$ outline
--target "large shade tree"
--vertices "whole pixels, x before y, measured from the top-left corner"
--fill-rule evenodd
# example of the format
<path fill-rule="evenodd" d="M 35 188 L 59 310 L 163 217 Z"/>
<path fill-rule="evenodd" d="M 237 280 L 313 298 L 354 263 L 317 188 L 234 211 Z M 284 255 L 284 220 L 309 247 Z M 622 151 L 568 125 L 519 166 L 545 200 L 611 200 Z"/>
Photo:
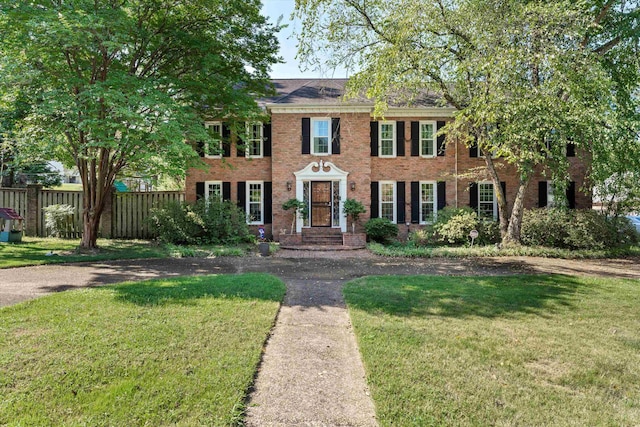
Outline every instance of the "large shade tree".
<path fill-rule="evenodd" d="M 117 176 L 123 170 L 143 170 L 149 173 L 184 173 L 187 164 L 196 158 L 195 150 L 184 142 L 209 139 L 201 123 L 206 115 L 248 117 L 259 112 L 253 98 L 269 92 L 268 73 L 271 65 L 278 61 L 276 33 L 280 27 L 268 23 L 260 13 L 260 0 L 35 0 L 18 2 L 2 0 L 0 4 L 0 95 L 5 106 L 17 99 L 26 100 L 30 108 L 16 126 L 22 151 L 30 149 L 77 166 L 84 190 L 82 248 L 94 248 L 105 203 Z"/>
<path fill-rule="evenodd" d="M 339 0 L 297 0 L 297 13 L 303 22 L 298 53 L 311 64 L 319 65 L 326 56 L 330 65 L 348 66 L 357 71 L 350 82 L 349 96 L 366 95 L 376 100 L 376 114 L 383 115 L 389 99 L 410 101 L 427 88 L 441 93 L 443 101 L 457 109 L 454 119 L 445 129 L 452 139 L 479 146 L 486 165 L 486 173 L 493 183 L 499 207 L 500 227 L 504 243 L 519 243 L 525 192 L 535 171 L 545 165 L 560 194 L 567 179 L 568 164 L 564 151 L 568 143 L 593 151 L 592 144 L 602 144 L 618 126 L 616 89 L 623 91 L 624 84 L 616 84 L 610 64 L 629 60 L 637 51 L 615 48 L 637 42 L 638 5 L 621 0 L 604 2 L 477 0 Z M 512 164 L 518 173 L 518 187 L 513 199 L 508 204 L 500 183 L 500 162 Z M 634 85 L 632 73 L 619 78 L 629 85 Z"/>

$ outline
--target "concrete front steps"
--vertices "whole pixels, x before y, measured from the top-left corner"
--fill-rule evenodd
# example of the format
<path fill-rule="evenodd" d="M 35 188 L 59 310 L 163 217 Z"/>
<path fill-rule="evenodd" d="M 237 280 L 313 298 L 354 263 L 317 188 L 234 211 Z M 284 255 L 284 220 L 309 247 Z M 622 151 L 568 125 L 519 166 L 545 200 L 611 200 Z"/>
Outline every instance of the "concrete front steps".
<path fill-rule="evenodd" d="M 301 233 L 294 234 L 280 235 L 280 247 L 283 249 L 324 251 L 333 251 L 361 249 L 366 247 L 366 237 L 364 234 L 342 233 L 340 229 L 325 227 L 318 227 L 314 228 L 304 228 Z"/>

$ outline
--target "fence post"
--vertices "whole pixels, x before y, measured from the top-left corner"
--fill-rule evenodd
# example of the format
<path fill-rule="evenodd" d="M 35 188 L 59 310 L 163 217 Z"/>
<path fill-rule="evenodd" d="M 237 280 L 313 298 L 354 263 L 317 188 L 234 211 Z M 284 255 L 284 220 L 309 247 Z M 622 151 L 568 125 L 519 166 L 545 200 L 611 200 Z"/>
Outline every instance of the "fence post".
<path fill-rule="evenodd" d="M 104 208 L 101 216 L 100 227 L 100 234 L 102 238 L 110 239 L 112 237 L 113 211 L 114 207 L 115 189 L 116 188 L 112 187 L 107 195 L 106 195 Z"/>
<path fill-rule="evenodd" d="M 39 207 L 39 197 L 42 189 L 42 185 L 36 184 L 29 184 L 27 187 L 26 198 L 27 196 L 26 225 L 25 235 L 38 237 L 39 233 L 39 225 L 41 213 Z"/>

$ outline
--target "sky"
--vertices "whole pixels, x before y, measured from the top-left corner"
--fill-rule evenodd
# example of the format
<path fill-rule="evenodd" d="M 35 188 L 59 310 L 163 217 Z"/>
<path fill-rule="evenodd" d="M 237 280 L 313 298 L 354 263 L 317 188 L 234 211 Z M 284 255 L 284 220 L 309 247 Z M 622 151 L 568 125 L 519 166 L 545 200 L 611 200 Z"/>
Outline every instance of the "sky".
<path fill-rule="evenodd" d="M 331 77 L 340 78 L 347 77 L 346 71 L 340 70 L 330 73 L 325 70 L 322 72 L 314 70 L 300 71 L 299 63 L 295 58 L 297 51 L 297 41 L 293 35 L 294 30 L 299 30 L 301 26 L 299 20 L 291 20 L 291 15 L 294 10 L 295 4 L 295 0 L 262 0 L 263 5 L 262 9 L 262 13 L 269 18 L 270 22 L 275 24 L 280 16 L 282 16 L 282 23 L 289 25 L 278 33 L 280 48 L 280 56 L 284 58 L 285 63 L 277 64 L 272 67 L 271 78 L 323 78 Z"/>

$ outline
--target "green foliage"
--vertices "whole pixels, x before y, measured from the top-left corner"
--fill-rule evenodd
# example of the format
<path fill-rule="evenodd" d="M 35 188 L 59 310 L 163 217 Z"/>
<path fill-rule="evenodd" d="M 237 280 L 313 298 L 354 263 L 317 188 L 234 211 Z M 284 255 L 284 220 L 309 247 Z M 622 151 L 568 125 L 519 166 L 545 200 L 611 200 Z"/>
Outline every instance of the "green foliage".
<path fill-rule="evenodd" d="M 76 210 L 73 206 L 65 204 L 57 204 L 55 205 L 50 205 L 43 208 L 44 213 L 45 227 L 47 228 L 49 237 L 57 237 L 64 238 L 69 237 L 74 228 L 74 217 Z"/>
<path fill-rule="evenodd" d="M 608 217 L 598 212 L 591 210 L 574 210 L 570 211 L 555 209 L 536 209 L 532 210 L 526 210 L 523 217 L 522 238 L 524 244 L 534 246 L 543 246 L 572 249 L 601 250 L 627 246 L 638 243 L 638 236 L 631 224 L 625 218 L 613 217 Z"/>
<path fill-rule="evenodd" d="M 432 244 L 435 240 L 433 235 L 433 231 L 429 228 L 424 228 L 411 232 L 408 237 L 408 242 L 412 245 L 416 247 L 424 247 Z"/>
<path fill-rule="evenodd" d="M 434 233 L 438 241 L 445 242 L 451 244 L 461 244 L 469 242 L 469 235 L 470 231 L 478 228 L 478 217 L 476 212 L 470 208 L 462 208 L 446 207 L 438 212 L 437 220 L 433 227 Z"/>
<path fill-rule="evenodd" d="M 156 208 L 152 210 L 150 221 L 157 233 L 159 240 L 166 243 L 181 244 L 234 244 L 253 241 L 253 237 L 246 222 L 245 212 L 229 201 L 206 201 L 202 199 L 193 204 L 172 202 L 161 208 Z"/>
<path fill-rule="evenodd" d="M 398 233 L 398 225 L 385 218 L 371 218 L 365 225 L 365 230 L 368 237 L 373 241 L 382 243 L 391 241 L 391 240 L 396 238 Z"/>
<path fill-rule="evenodd" d="M 84 190 L 97 196 L 85 199 L 89 204 L 84 206 L 87 235 L 83 235 L 82 246 L 94 247 L 105 193 L 113 186 L 115 178 L 122 173 L 184 175 L 186 168 L 198 159 L 196 153 L 186 141 L 212 141 L 201 122 L 209 115 L 249 120 L 263 115 L 254 98 L 272 93 L 268 74 L 271 65 L 278 61 L 276 33 L 280 27 L 268 23 L 260 13 L 260 2 L 256 0 L 198 0 L 176 3 L 170 0 L 68 1 L 35 0 L 27 2 L 3 2 L 0 14 L 0 110 L 17 111 L 14 105 L 19 101 L 25 108 L 15 119 L 16 138 L 21 144 L 18 151 L 25 155 L 30 152 L 76 165 L 83 180 Z"/>
<path fill-rule="evenodd" d="M 363 204 L 357 200 L 353 199 L 346 199 L 343 204 L 343 214 L 351 218 L 352 222 L 357 222 L 359 218 L 359 215 L 366 212 L 366 210 Z"/>
<path fill-rule="evenodd" d="M 304 219 L 308 218 L 309 211 L 308 204 L 295 198 L 291 198 L 285 202 L 282 206 L 283 209 L 287 211 L 289 210 L 293 210 L 293 215 L 291 229 L 291 234 L 293 234 L 295 226 L 296 221 L 299 215 Z"/>
<path fill-rule="evenodd" d="M 550 178 L 559 185 L 567 180 L 569 163 L 563 149 L 569 141 L 581 149 L 593 152 L 599 177 L 611 177 L 612 168 L 598 166 L 614 164 L 613 172 L 639 170 L 640 150 L 637 140 L 640 129 L 638 45 L 638 2 L 589 0 L 581 2 L 565 0 L 548 2 L 485 0 L 460 0 L 429 2 L 414 0 L 356 2 L 325 0 L 301 0 L 296 3 L 297 16 L 303 21 L 298 54 L 313 66 L 343 66 L 357 71 L 349 81 L 348 96 L 358 99 L 364 95 L 376 101 L 375 115 L 383 117 L 389 101 L 410 103 L 430 89 L 442 95 L 441 102 L 457 108 L 454 118 L 444 129 L 450 140 L 477 144 L 484 154 L 485 163 L 496 189 L 502 230 L 506 241 L 518 241 L 524 191 L 517 191 L 513 200 L 506 201 L 499 188 L 501 169 L 495 167 L 492 153 L 500 156 L 500 162 L 514 167 L 524 189 L 540 166 L 544 164 Z M 615 162 L 611 162 L 609 153 L 616 153 Z M 618 139 L 625 143 L 616 146 Z"/>

